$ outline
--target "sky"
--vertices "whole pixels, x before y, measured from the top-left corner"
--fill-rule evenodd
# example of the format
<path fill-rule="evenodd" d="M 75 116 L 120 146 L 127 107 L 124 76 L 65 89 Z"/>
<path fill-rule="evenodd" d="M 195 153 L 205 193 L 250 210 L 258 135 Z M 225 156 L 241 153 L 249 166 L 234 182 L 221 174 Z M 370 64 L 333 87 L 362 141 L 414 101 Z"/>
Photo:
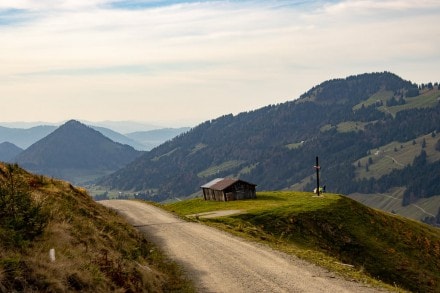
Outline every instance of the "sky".
<path fill-rule="evenodd" d="M 313 1 L 297 0 L 189 1 L 133 0 L 0 0 L 0 86 L 1 122 L 38 121 L 56 122 L 74 119 L 93 121 L 142 121 L 167 126 L 192 126 L 230 113 L 234 114 L 296 99 L 304 92 L 326 80 L 371 72 L 389 71 L 418 84 L 440 81 L 440 0 L 393 0 Z"/>

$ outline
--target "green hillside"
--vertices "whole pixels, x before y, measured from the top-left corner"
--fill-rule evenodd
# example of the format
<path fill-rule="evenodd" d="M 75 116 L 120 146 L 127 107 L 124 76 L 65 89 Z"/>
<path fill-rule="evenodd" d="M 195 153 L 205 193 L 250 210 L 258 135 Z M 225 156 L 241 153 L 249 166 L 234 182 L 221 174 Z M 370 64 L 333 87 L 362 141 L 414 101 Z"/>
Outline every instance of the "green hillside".
<path fill-rule="evenodd" d="M 207 121 L 150 151 L 116 172 L 96 182 L 102 190 L 116 190 L 133 192 L 153 201 L 161 201 L 192 195 L 199 191 L 200 186 L 218 177 L 236 177 L 257 184 L 259 190 L 282 190 L 294 187 L 308 192 L 315 187 L 313 178 L 315 157 L 319 156 L 321 164 L 321 183 L 326 185 L 328 191 L 345 194 L 360 193 L 367 194 L 386 193 L 394 188 L 404 188 L 403 204 L 407 205 L 420 199 L 439 195 L 440 185 L 440 146 L 436 147 L 440 138 L 440 108 L 438 83 L 423 85 L 417 85 L 389 72 L 377 72 L 357 75 L 326 81 L 307 91 L 297 99 L 234 115 L 230 114 Z M 370 160 L 367 170 L 365 162 Z M 423 138 L 426 145 L 422 148 Z"/>
<path fill-rule="evenodd" d="M 411 220 L 369 208 L 344 196 L 333 194 L 325 194 L 319 198 L 311 193 L 282 191 L 278 192 L 258 192 L 256 200 L 225 202 L 204 201 L 200 198 L 165 205 L 166 209 L 191 218 L 270 245 L 336 271 L 348 277 L 370 282 L 374 279 L 415 292 L 440 292 L 440 230 Z M 214 218 L 203 218 L 194 214 L 217 210 L 239 210 L 240 214 Z"/>
<path fill-rule="evenodd" d="M 440 160 L 440 152 L 436 150 L 436 145 L 439 138 L 435 133 L 430 133 L 432 134 L 423 135 L 409 141 L 401 142 L 394 141 L 385 145 L 372 149 L 368 150 L 369 155 L 363 157 L 355 161 L 354 165 L 356 168 L 355 174 L 357 179 L 370 178 L 370 177 L 379 178 L 387 174 L 396 169 L 402 169 L 406 166 L 412 164 L 415 158 L 420 154 L 421 150 L 425 150 L 427 155 L 428 162 L 432 163 Z"/>
<path fill-rule="evenodd" d="M 157 248 L 114 212 L 94 202 L 84 190 L 73 186 L 66 182 L 28 173 L 16 166 L 0 164 L 0 292 L 182 292 L 193 292 L 191 284 L 182 276 L 179 268 L 163 256 Z M 53 259 L 49 255 L 50 249 L 54 249 Z"/>
<path fill-rule="evenodd" d="M 370 207 L 397 214 L 402 216 L 421 221 L 425 220 L 428 217 L 436 217 L 440 208 L 440 195 L 427 198 L 420 199 L 417 201 L 406 206 L 402 205 L 404 189 L 402 188 L 397 188 L 386 194 L 363 194 L 355 193 L 348 196 Z"/>

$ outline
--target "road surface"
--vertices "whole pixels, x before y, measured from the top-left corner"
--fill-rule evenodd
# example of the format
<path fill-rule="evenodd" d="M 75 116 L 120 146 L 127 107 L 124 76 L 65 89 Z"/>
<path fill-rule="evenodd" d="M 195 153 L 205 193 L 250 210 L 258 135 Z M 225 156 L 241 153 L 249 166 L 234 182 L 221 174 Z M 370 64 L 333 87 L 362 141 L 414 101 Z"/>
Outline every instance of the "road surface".
<path fill-rule="evenodd" d="M 358 283 L 344 280 L 323 269 L 282 253 L 270 249 L 262 245 L 247 241 L 210 227 L 195 222 L 186 222 L 167 212 L 151 205 L 141 202 L 125 200 L 99 201 L 104 205 L 115 210 L 128 219 L 130 223 L 146 234 L 151 241 L 155 243 L 172 259 L 183 266 L 184 270 L 194 282 L 198 292 L 253 292 L 379 292 L 377 290 Z"/>

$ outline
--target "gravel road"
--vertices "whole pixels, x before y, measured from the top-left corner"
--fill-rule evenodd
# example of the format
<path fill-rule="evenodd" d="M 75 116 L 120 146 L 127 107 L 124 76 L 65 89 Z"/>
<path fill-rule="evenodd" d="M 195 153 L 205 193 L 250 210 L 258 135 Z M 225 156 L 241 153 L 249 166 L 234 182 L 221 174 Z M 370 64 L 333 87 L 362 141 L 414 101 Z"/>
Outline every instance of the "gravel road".
<path fill-rule="evenodd" d="M 115 210 L 128 219 L 131 224 L 147 234 L 150 240 L 154 242 L 172 259 L 181 264 L 200 292 L 253 292 L 380 292 L 359 283 L 347 281 L 335 276 L 326 270 L 285 254 L 270 249 L 262 245 L 246 241 L 213 228 L 193 222 L 186 222 L 169 213 L 151 205 L 141 202 L 125 200 L 99 201 L 104 205 Z"/>

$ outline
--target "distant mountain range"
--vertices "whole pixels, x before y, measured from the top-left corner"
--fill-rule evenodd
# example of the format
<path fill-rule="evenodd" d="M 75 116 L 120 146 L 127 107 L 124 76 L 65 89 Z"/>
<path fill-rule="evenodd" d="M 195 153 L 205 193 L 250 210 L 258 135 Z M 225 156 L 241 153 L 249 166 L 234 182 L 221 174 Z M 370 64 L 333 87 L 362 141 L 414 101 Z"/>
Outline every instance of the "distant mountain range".
<path fill-rule="evenodd" d="M 0 142 L 9 142 L 23 149 L 25 149 L 37 141 L 43 138 L 55 130 L 58 126 L 45 125 L 41 125 L 25 129 L 21 128 L 12 128 L 0 126 Z"/>
<path fill-rule="evenodd" d="M 313 190 L 315 186 L 315 156 L 319 156 L 321 164 L 321 182 L 331 192 L 347 194 L 358 193 L 364 194 L 393 192 L 400 197 L 404 206 L 413 203 L 420 199 L 440 195 L 440 94 L 439 83 L 415 84 L 389 72 L 364 74 L 326 81 L 314 87 L 295 100 L 236 115 L 226 115 L 203 123 L 152 150 L 113 174 L 98 181 L 100 185 L 120 190 L 133 190 L 151 195 L 151 199 L 158 201 L 197 193 L 203 184 L 217 177 L 238 177 L 258 185 L 258 190 L 278 190 L 282 189 Z"/>
<path fill-rule="evenodd" d="M 51 176 L 71 181 L 75 183 L 82 183 L 91 179 L 91 176 L 96 177 L 110 173 L 124 166 L 142 153 L 129 146 L 114 142 L 99 132 L 75 120 L 70 120 L 45 137 L 32 145 L 14 158 L 14 161 L 26 169 L 32 172 Z"/>
<path fill-rule="evenodd" d="M 120 133 L 107 127 L 98 126 L 82 122 L 97 130 L 107 137 L 116 142 L 129 145 L 140 151 L 147 151 L 180 134 L 189 130 L 189 127 L 175 128 L 164 128 L 142 131 L 133 132 L 125 134 Z M 58 126 L 52 125 L 39 125 L 28 128 L 15 128 L 0 126 L 0 143 L 7 142 L 14 144 L 24 150 L 34 143 L 43 138 L 58 128 Z M 129 122 L 121 122 L 122 124 L 121 129 L 133 129 L 141 127 L 144 124 L 129 124 Z M 22 124 L 18 123 L 4 123 L 2 124 L 11 126 L 15 125 L 20 126 L 32 125 L 34 124 Z M 118 127 L 113 123 L 107 122 L 103 123 L 96 123 L 99 125 L 108 125 L 117 129 Z M 147 128 L 152 126 L 145 125 Z"/>
<path fill-rule="evenodd" d="M 181 128 L 165 128 L 153 130 L 145 131 L 139 131 L 125 134 L 125 136 L 133 140 L 141 143 L 145 147 L 150 150 L 159 145 L 173 138 L 190 130 L 190 127 L 183 127 Z"/>
<path fill-rule="evenodd" d="M 11 143 L 7 142 L 3 142 L 1 143 L 0 144 L 0 161 L 7 162 L 9 162 L 13 160 L 17 155 L 23 151 L 24 150 L 15 145 Z"/>

